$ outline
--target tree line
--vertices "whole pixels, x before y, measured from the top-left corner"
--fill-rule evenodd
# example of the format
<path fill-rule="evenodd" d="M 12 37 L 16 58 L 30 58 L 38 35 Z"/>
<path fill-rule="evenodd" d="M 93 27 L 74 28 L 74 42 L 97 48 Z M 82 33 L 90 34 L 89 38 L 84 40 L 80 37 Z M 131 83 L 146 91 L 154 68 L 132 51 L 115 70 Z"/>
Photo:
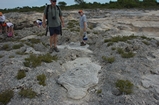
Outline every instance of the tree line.
<path fill-rule="evenodd" d="M 75 0 L 73 1 L 77 4 L 67 6 L 67 3 L 63 1 L 59 2 L 58 3 L 57 5 L 63 10 L 79 9 L 83 8 L 81 9 L 93 9 L 97 8 L 106 9 L 126 9 L 124 8 L 129 9 L 133 8 L 146 9 L 158 9 L 159 7 L 159 2 L 158 4 L 157 0 L 141 0 L 143 1 L 139 0 L 122 0 L 112 1 L 110 0 L 109 3 L 104 3 L 102 4 L 98 2 L 88 3 L 87 3 L 83 0 Z M 0 9 L 0 11 L 4 13 L 11 12 L 31 12 L 29 11 L 43 12 L 46 5 L 45 3 L 43 6 L 39 7 L 35 6 L 31 7 L 27 6 L 22 7 L 18 7 L 10 9 L 4 8 L 6 9 Z"/>

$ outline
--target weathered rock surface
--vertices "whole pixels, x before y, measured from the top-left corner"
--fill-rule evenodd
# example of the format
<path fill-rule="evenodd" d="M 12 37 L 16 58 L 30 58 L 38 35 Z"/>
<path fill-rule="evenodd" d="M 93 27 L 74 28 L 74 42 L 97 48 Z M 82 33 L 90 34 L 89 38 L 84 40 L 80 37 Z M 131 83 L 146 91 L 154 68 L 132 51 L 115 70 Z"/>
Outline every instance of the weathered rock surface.
<path fill-rule="evenodd" d="M 58 47 L 61 51 L 59 53 L 53 52 L 51 56 L 57 56 L 59 60 L 48 63 L 42 62 L 41 66 L 34 68 L 24 66 L 25 59 L 29 57 L 30 54 L 37 54 L 35 55 L 47 54 L 49 49 L 49 36 L 45 36 L 45 29 L 41 27 L 40 28 L 33 26 L 32 22 L 38 18 L 42 18 L 42 13 L 37 13 L 33 12 L 29 13 L 9 13 L 5 14 L 7 19 L 16 24 L 15 35 L 13 38 L 8 38 L 4 35 L 0 35 L 0 92 L 9 89 L 14 90 L 14 95 L 8 105 L 159 105 L 159 81 L 158 83 L 159 76 L 159 40 L 158 42 L 159 34 L 159 10 L 139 10 L 135 9 L 123 10 L 103 10 L 98 9 L 94 10 L 84 10 L 88 19 L 88 37 L 87 46 L 80 46 L 79 43 L 80 39 L 78 33 L 79 27 L 77 23 L 79 16 L 76 10 L 69 11 L 64 11 L 64 16 L 65 26 L 63 29 L 63 35 L 58 37 Z M 133 93 L 128 95 L 120 93 L 118 89 L 115 85 L 115 81 L 120 80 L 128 80 L 134 84 Z M 122 36 L 131 36 L 129 35 L 142 36 L 137 38 L 125 41 L 114 42 L 113 44 L 104 42 L 105 39 L 109 39 L 117 35 Z M 35 98 L 31 99 L 22 97 L 18 94 L 20 90 L 26 88 L 32 88 L 37 94 Z M 136 55 L 131 58 L 123 58 L 117 51 L 118 48 L 122 48 L 127 52 L 132 52 Z M 46 86 L 39 85 L 36 77 L 41 74 L 46 74 Z M 24 70 L 26 73 L 26 77 L 17 81 L 16 76 L 19 70 Z M 103 56 L 108 57 L 114 57 L 115 60 L 112 64 L 103 60 Z M 19 43 L 24 45 L 18 49 L 14 49 L 14 45 L 18 45 Z M 73 20 L 74 27 L 70 28 L 68 23 Z M 41 41 L 37 43 L 31 41 L 31 39 L 37 39 Z"/>

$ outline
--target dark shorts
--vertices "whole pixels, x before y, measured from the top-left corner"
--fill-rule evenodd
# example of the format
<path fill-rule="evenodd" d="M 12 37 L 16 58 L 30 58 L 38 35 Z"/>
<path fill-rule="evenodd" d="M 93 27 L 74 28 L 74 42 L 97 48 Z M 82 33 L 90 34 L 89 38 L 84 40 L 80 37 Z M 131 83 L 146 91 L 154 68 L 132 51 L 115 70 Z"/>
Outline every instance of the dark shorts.
<path fill-rule="evenodd" d="M 42 22 L 40 22 L 39 24 L 41 27 L 42 23 Z"/>
<path fill-rule="evenodd" d="M 60 33 L 60 26 L 56 27 L 49 27 L 50 36 L 54 35 L 55 34 L 59 35 Z"/>

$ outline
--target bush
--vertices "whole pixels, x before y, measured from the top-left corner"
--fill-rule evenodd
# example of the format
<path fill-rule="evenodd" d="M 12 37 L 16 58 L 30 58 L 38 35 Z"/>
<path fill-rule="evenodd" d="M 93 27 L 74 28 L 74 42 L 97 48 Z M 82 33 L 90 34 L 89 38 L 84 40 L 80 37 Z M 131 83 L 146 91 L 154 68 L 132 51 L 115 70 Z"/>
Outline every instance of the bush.
<path fill-rule="evenodd" d="M 45 74 L 42 74 L 37 76 L 37 80 L 38 80 L 40 85 L 46 86 L 46 83 L 45 82 L 46 78 Z"/>
<path fill-rule="evenodd" d="M 8 105 L 7 104 L 11 99 L 14 95 L 14 94 L 13 90 L 5 90 L 4 92 L 0 93 L 0 102 L 4 104 L 4 105 Z"/>
<path fill-rule="evenodd" d="M 116 84 L 115 82 L 116 86 L 121 93 L 122 94 L 130 94 L 133 92 L 132 88 L 133 90 L 133 84 L 128 80 L 117 80 Z"/>
<path fill-rule="evenodd" d="M 26 77 L 25 71 L 23 70 L 19 70 L 17 76 L 16 77 L 18 80 L 23 78 Z"/>
<path fill-rule="evenodd" d="M 18 49 L 24 46 L 22 45 L 24 44 L 18 44 L 16 45 L 15 45 L 11 48 L 15 49 Z"/>
<path fill-rule="evenodd" d="M 31 54 L 29 58 L 25 58 L 25 62 L 22 63 L 27 67 L 33 67 L 34 68 L 41 65 L 41 62 L 44 62 L 49 63 L 53 61 L 54 59 L 55 61 L 59 58 L 55 55 L 56 56 L 52 56 L 48 53 L 49 54 L 36 56 L 35 54 Z"/>
<path fill-rule="evenodd" d="M 19 93 L 20 96 L 28 98 L 33 98 L 38 94 L 35 92 L 31 90 L 33 89 L 30 88 L 28 89 L 21 89 L 21 91 Z"/>
<path fill-rule="evenodd" d="M 113 63 L 115 60 L 115 58 L 113 57 L 108 57 L 102 56 L 102 59 L 107 62 L 109 63 Z"/>

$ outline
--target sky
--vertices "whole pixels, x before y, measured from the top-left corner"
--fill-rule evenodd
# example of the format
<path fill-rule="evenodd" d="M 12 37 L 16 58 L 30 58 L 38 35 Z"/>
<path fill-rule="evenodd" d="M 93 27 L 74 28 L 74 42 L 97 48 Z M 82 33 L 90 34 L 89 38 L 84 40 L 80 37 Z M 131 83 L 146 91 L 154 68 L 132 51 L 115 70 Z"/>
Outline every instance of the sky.
<path fill-rule="evenodd" d="M 46 3 L 49 4 L 50 4 L 50 0 L 0 0 L 0 9 L 10 8 L 10 9 L 18 7 L 22 7 L 27 6 L 31 7 L 34 6 L 39 6 L 37 7 L 45 5 Z M 63 2 L 67 3 L 67 5 L 71 5 L 75 4 L 74 0 L 57 0 L 57 5 L 58 3 L 58 2 L 65 1 Z M 105 2 L 109 3 L 110 0 L 103 0 L 98 0 L 99 3 L 107 3 Z M 83 0 L 88 3 L 89 2 L 93 3 L 94 2 L 98 2 L 95 0 Z M 112 1 L 117 1 L 115 0 L 111 0 Z"/>
<path fill-rule="evenodd" d="M 22 7 L 27 6 L 31 7 L 34 6 L 39 6 L 37 7 L 45 5 L 46 3 L 49 4 L 50 4 L 50 0 L 0 0 L 0 9 L 10 8 L 10 9 L 18 7 Z M 83 0 L 88 3 L 89 2 L 93 3 L 94 2 L 105 3 L 109 3 L 110 0 L 87 0 Z M 59 1 L 60 2 L 64 2 L 63 1 L 66 3 L 68 4 L 66 5 L 71 5 L 75 4 L 74 0 L 66 0 L 68 1 L 62 0 L 57 0 L 57 5 Z M 112 1 L 118 1 L 116 0 L 111 0 Z M 159 0 L 156 1 L 159 2 Z"/>

